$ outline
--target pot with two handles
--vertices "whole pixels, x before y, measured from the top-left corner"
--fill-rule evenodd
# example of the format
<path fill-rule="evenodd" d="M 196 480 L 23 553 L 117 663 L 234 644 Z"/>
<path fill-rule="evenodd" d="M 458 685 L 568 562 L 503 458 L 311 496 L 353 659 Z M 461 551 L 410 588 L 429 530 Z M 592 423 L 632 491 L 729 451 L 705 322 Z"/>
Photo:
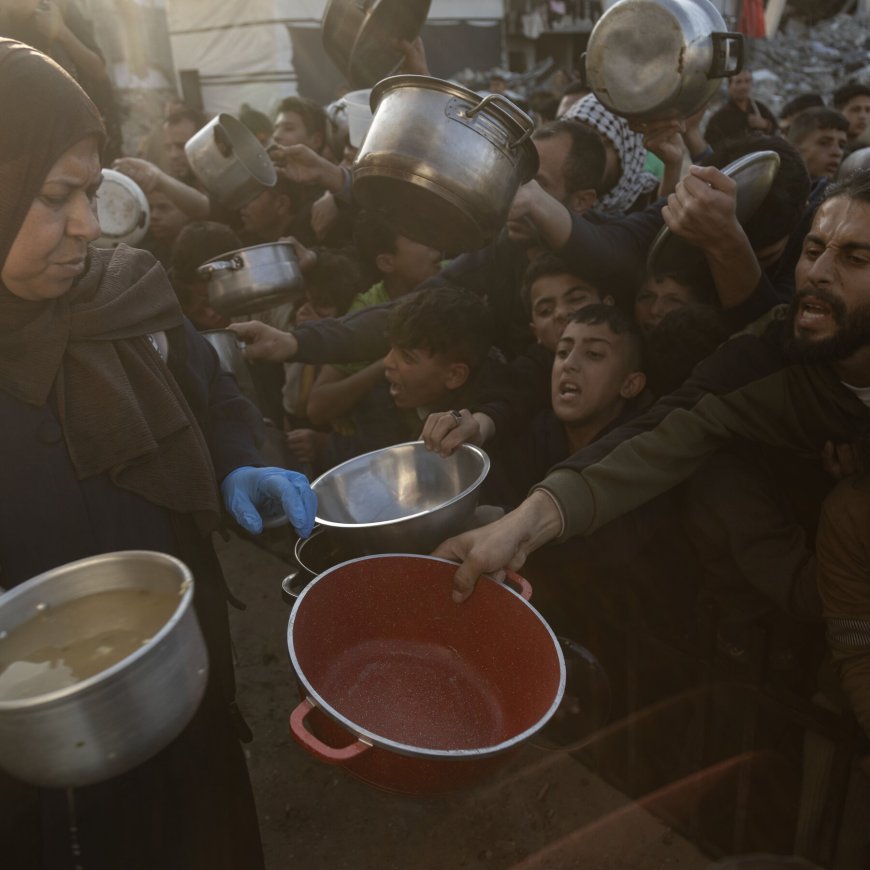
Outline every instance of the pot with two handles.
<path fill-rule="evenodd" d="M 518 186 L 532 179 L 538 171 L 537 151 L 530 140 L 534 127 L 532 119 L 501 94 L 480 95 L 460 85 L 425 76 L 401 75 L 380 81 L 371 91 L 373 119 L 353 167 L 355 200 L 364 208 L 392 214 L 406 236 L 440 250 L 453 253 L 479 248 L 494 238 L 502 228 Z"/>
<path fill-rule="evenodd" d="M 386 554 L 350 560 L 322 573 L 299 594 L 288 625 L 288 650 L 304 698 L 289 718 L 293 737 L 314 757 L 339 766 L 368 783 L 387 790 L 417 794 L 449 791 L 470 785 L 504 762 L 507 756 L 540 730 L 556 712 L 565 689 L 566 671 L 562 650 L 550 627 L 528 602 L 532 588 L 515 574 L 512 579 L 519 591 L 482 576 L 472 596 L 459 607 L 450 597 L 456 563 L 420 555 Z"/>
<path fill-rule="evenodd" d="M 742 34 L 727 31 L 722 15 L 709 0 L 620 0 L 601 16 L 591 33 L 585 57 L 586 79 L 599 101 L 612 112 L 633 121 L 649 121 L 688 117 L 705 105 L 716 92 L 722 78 L 734 76 L 742 70 L 744 62 L 744 42 Z"/>

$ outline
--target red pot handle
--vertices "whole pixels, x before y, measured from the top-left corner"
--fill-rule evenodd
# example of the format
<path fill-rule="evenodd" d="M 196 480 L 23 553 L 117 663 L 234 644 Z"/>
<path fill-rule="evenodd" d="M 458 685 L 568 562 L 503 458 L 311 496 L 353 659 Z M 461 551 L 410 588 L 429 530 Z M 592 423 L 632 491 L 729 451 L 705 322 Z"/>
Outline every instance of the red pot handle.
<path fill-rule="evenodd" d="M 313 735 L 304 725 L 304 721 L 316 706 L 306 697 L 292 712 L 289 719 L 290 730 L 295 739 L 314 756 L 327 763 L 338 764 L 353 759 L 372 747 L 360 739 L 344 748 L 336 748 L 328 746 Z"/>
<path fill-rule="evenodd" d="M 505 569 L 505 583 L 514 587 L 518 587 L 517 591 L 524 600 L 528 601 L 532 598 L 533 590 L 531 584 L 524 578 L 510 569 Z"/>

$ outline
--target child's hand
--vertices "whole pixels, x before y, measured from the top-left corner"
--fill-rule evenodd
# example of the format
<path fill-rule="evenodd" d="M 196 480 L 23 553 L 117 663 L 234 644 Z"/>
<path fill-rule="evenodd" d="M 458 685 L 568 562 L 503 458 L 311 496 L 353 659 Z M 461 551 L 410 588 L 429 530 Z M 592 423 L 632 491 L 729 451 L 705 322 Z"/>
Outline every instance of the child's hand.
<path fill-rule="evenodd" d="M 286 433 L 286 443 L 289 451 L 294 458 L 302 464 L 311 465 L 317 464 L 323 443 L 327 437 L 326 433 L 310 429 L 295 429 Z"/>
<path fill-rule="evenodd" d="M 480 413 L 472 414 L 467 408 L 460 411 L 451 411 L 430 414 L 425 423 L 421 434 L 421 438 L 429 450 L 438 453 L 444 457 L 451 455 L 458 447 L 465 443 L 481 446 L 491 437 L 493 425 L 489 417 Z"/>

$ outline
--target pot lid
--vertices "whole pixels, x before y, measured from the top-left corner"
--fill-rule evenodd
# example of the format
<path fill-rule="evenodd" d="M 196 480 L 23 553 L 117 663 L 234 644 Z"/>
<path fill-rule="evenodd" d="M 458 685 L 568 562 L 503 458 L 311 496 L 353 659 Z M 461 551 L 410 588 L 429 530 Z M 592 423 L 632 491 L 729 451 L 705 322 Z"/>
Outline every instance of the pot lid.
<path fill-rule="evenodd" d="M 775 151 L 761 151 L 748 154 L 732 162 L 721 170 L 727 176 L 734 179 L 737 185 L 736 200 L 736 216 L 741 225 L 745 225 L 764 201 L 779 170 L 780 158 Z M 703 255 L 700 248 L 675 234 L 665 225 L 661 229 L 650 247 L 647 262 L 647 272 L 652 275 L 658 275 L 686 268 L 687 264 L 697 261 Z"/>
<path fill-rule="evenodd" d="M 103 180 L 97 192 L 97 213 L 102 235 L 94 243 L 97 247 L 110 248 L 122 243 L 133 245 L 138 244 L 147 232 L 150 219 L 150 211 L 146 196 L 139 185 L 129 177 L 113 169 L 102 169 Z"/>

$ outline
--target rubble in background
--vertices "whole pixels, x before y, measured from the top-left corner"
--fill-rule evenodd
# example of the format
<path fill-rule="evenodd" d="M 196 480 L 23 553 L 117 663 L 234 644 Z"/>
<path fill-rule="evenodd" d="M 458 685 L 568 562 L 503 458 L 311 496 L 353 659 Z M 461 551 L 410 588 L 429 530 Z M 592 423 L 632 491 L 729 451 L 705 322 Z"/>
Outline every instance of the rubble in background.
<path fill-rule="evenodd" d="M 749 40 L 748 65 L 754 72 L 753 94 L 777 113 L 786 102 L 802 92 L 820 92 L 828 103 L 834 90 L 848 81 L 855 80 L 870 85 L 870 30 L 866 23 L 849 14 L 842 14 L 810 26 L 797 18 L 791 17 L 773 39 Z"/>

